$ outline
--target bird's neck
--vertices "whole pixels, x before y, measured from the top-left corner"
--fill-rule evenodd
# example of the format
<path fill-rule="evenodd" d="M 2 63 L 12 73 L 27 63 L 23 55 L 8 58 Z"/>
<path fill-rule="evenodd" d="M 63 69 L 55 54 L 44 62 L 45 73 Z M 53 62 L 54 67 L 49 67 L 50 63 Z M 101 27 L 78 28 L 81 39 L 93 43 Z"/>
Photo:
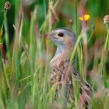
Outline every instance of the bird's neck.
<path fill-rule="evenodd" d="M 56 52 L 54 56 L 50 62 L 50 64 L 55 63 L 55 61 L 59 61 L 58 62 L 69 60 L 70 53 L 72 52 L 72 46 L 71 48 L 67 48 L 57 47 L 57 48 Z"/>
<path fill-rule="evenodd" d="M 60 47 L 57 47 L 56 53 L 55 53 L 54 57 L 59 57 L 57 56 L 64 55 L 66 53 L 67 53 L 68 50 L 67 49 L 63 47 L 64 48 Z"/>

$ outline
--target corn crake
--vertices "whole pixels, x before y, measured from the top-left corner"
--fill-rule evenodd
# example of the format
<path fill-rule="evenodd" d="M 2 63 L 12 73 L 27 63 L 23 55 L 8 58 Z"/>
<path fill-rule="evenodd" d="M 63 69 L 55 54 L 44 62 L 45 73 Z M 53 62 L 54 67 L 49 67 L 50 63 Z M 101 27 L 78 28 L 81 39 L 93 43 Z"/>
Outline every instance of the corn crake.
<path fill-rule="evenodd" d="M 87 90 L 87 92 L 91 94 L 88 95 L 91 95 L 93 91 L 93 89 L 86 80 L 81 77 L 77 71 L 75 67 L 75 63 L 74 60 L 72 60 L 71 67 L 69 67 L 70 65 L 70 54 L 72 53 L 73 49 L 74 48 L 76 43 L 76 39 L 75 35 L 71 30 L 64 28 L 57 28 L 59 29 L 52 30 L 50 34 L 50 37 L 53 42 L 54 42 L 57 47 L 57 48 L 56 52 L 54 56 L 50 62 L 51 73 L 50 76 L 51 83 L 52 85 L 57 84 L 56 89 L 56 101 L 58 98 L 59 102 L 58 103 L 54 103 L 54 105 L 56 105 L 63 99 L 64 102 L 60 105 L 64 105 L 64 107 L 59 106 L 55 106 L 55 109 L 59 109 L 63 108 L 61 109 L 67 108 L 67 101 L 68 103 L 70 96 L 71 98 L 71 91 L 72 93 L 74 92 L 70 90 L 73 90 L 72 85 L 72 75 L 76 81 L 80 81 L 80 86 L 82 90 Z M 69 100 L 72 101 L 73 103 L 73 100 Z M 63 91 L 60 90 L 64 89 L 63 90 Z"/>

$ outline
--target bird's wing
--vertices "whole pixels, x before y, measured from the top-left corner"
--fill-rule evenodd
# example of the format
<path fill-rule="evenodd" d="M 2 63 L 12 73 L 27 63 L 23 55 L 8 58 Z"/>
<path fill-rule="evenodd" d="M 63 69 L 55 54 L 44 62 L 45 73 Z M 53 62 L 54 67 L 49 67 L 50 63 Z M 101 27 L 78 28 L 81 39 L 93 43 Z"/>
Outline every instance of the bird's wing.
<path fill-rule="evenodd" d="M 81 89 L 85 91 L 90 95 L 94 94 L 92 93 L 95 92 L 94 90 L 88 82 L 83 78 L 81 76 L 76 69 L 74 63 L 72 66 L 72 70 L 74 77 L 74 79 L 78 81 L 79 80 L 80 81 Z"/>

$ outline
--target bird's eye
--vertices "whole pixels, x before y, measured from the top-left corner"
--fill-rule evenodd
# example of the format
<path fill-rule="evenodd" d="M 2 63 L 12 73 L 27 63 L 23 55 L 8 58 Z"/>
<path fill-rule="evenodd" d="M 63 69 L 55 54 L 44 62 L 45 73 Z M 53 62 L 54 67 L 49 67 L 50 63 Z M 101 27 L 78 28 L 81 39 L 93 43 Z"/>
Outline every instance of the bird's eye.
<path fill-rule="evenodd" d="M 65 35 L 62 33 L 58 33 L 59 38 L 60 37 L 63 37 Z"/>

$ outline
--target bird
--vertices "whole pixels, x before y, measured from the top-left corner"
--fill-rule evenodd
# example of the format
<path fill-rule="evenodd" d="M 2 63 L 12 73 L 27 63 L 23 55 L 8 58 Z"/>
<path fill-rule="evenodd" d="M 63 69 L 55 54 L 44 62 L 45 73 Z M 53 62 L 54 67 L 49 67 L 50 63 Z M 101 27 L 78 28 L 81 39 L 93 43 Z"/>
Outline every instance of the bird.
<path fill-rule="evenodd" d="M 57 46 L 56 51 L 53 58 L 51 60 L 49 64 L 50 64 L 50 71 L 51 69 L 50 77 L 50 81 L 52 85 L 56 85 L 56 89 L 55 98 L 58 99 L 57 102 L 58 104 L 60 100 L 61 102 L 63 97 L 64 101 L 62 104 L 64 104 L 65 109 L 66 109 L 67 105 L 67 102 L 70 95 L 71 97 L 70 93 L 72 89 L 73 84 L 72 83 L 73 80 L 72 76 L 74 77 L 75 81 L 80 81 L 80 85 L 82 89 L 87 90 L 87 92 L 92 93 L 93 91 L 93 89 L 89 83 L 80 75 L 76 69 L 75 65 L 75 61 L 74 58 L 70 64 L 70 56 L 75 46 L 76 42 L 76 36 L 72 30 L 65 28 L 58 28 L 56 29 L 51 31 L 50 34 L 50 38 L 54 43 Z M 58 106 L 53 109 L 64 109 L 63 107 L 59 106 Z M 62 91 L 63 88 L 63 93 Z M 55 102 L 54 105 L 56 104 Z"/>

